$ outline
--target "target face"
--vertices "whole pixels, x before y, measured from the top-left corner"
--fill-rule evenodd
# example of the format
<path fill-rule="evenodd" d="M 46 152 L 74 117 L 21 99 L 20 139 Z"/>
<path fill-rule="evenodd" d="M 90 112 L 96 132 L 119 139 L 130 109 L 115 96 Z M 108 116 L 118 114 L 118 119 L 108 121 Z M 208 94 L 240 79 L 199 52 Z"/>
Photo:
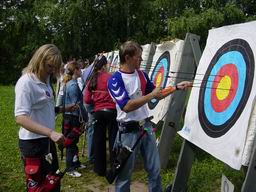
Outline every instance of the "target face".
<path fill-rule="evenodd" d="M 170 65 L 170 53 L 167 51 L 165 51 L 159 58 L 157 61 L 151 74 L 150 80 L 153 82 L 156 87 L 158 87 L 165 88 L 167 83 L 169 73 Z M 154 109 L 157 104 L 158 104 L 158 100 L 154 99 L 153 99 L 148 103 L 149 109 Z"/>
<path fill-rule="evenodd" d="M 206 71 L 204 78 L 203 78 L 199 94 L 198 113 L 200 123 L 205 133 L 209 136 L 215 138 L 220 137 L 227 133 L 239 118 L 246 104 L 252 89 L 254 74 L 254 59 L 252 50 L 249 44 L 244 39 L 233 39 L 222 46 L 216 53 L 212 59 Z"/>

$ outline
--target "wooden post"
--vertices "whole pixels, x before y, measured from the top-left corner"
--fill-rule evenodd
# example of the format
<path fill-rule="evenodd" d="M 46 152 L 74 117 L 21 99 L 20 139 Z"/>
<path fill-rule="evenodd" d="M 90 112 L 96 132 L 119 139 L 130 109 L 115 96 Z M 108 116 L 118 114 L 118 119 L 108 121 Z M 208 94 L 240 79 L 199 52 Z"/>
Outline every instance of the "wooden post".
<path fill-rule="evenodd" d="M 254 141 L 253 148 L 251 156 L 250 161 L 246 175 L 241 191 L 242 192 L 249 192 L 256 191 L 256 185 L 255 181 L 256 175 L 256 145 L 256 137 L 254 137 Z"/>
<path fill-rule="evenodd" d="M 184 139 L 181 150 L 182 151 L 179 156 L 179 160 L 178 161 L 176 170 L 174 180 L 171 191 L 174 192 L 183 192 L 187 191 L 187 182 L 189 178 L 190 173 L 194 159 L 194 150 L 196 147 L 195 145 Z"/>
<path fill-rule="evenodd" d="M 188 92 L 178 91 L 175 92 L 171 101 L 170 102 L 169 110 L 164 121 L 163 128 L 161 133 L 160 140 L 158 147 L 160 157 L 161 167 L 166 168 L 168 163 L 169 157 L 173 144 L 176 134 L 177 130 L 180 130 L 179 122 L 182 115 L 184 111 L 186 99 Z M 181 62 L 179 71 L 192 73 L 187 75 L 186 74 L 186 78 L 193 79 L 193 73 L 196 69 L 197 64 L 198 65 L 199 61 L 200 55 L 201 52 L 199 44 L 199 36 L 193 34 L 187 33 L 184 43 L 184 46 L 182 52 Z M 179 77 L 185 76 L 178 73 L 175 84 L 183 80 Z"/>
<path fill-rule="evenodd" d="M 177 191 L 182 192 L 187 190 L 187 181 L 188 181 L 192 166 L 194 159 L 194 151 L 196 148 L 196 146 L 184 139 L 180 154 L 176 169 L 175 175 L 171 190 L 172 192 L 176 192 Z M 189 38 L 190 43 L 193 54 L 194 60 L 196 64 L 196 66 L 198 66 L 200 59 L 202 53 L 199 45 L 199 41 L 194 37 L 196 36 L 191 36 L 193 37 Z"/>

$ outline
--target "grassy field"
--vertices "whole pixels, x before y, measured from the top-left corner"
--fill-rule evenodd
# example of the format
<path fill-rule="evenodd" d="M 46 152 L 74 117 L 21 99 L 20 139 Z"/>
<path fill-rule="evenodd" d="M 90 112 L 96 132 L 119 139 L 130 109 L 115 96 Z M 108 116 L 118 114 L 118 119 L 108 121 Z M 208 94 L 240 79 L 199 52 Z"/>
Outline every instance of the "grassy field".
<path fill-rule="evenodd" d="M 0 158 L 1 156 L 0 165 L 0 191 L 7 192 L 14 192 L 25 191 L 24 175 L 17 142 L 18 125 L 15 125 L 13 108 L 14 108 L 14 86 L 0 86 Z M 243 183 L 244 175 L 242 171 L 236 171 L 229 168 L 222 163 L 201 150 L 196 153 L 196 159 L 193 165 L 188 185 L 188 191 L 195 192 L 218 192 L 221 188 L 221 175 L 223 174 L 227 176 L 235 186 L 235 191 L 240 191 L 242 183 Z M 80 178 L 71 178 L 66 175 L 62 181 L 62 191 L 67 192 L 83 192 L 90 191 L 95 192 L 100 191 L 102 192 L 107 191 L 111 188 L 104 178 L 98 177 L 91 171 L 90 165 L 88 168 L 82 171 L 83 176 Z M 162 171 L 162 181 L 163 187 L 170 183 L 173 179 L 182 141 L 182 139 L 177 136 L 175 140 L 175 144 L 169 159 L 168 169 Z M 146 183 L 147 178 L 145 172 L 141 169 L 137 169 L 133 175 L 133 180 L 142 183 Z M 56 129 L 60 129 L 61 115 L 57 119 Z M 87 161 L 86 157 L 81 157 L 81 161 L 85 163 Z M 61 169 L 64 170 L 64 162 L 60 161 Z M 83 138 L 79 144 L 81 149 Z"/>

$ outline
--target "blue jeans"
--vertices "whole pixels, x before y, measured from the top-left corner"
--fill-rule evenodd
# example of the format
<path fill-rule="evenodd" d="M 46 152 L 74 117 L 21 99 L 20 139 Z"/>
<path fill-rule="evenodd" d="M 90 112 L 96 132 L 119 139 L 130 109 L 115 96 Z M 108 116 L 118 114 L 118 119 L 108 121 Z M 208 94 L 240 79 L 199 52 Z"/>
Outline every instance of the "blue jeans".
<path fill-rule="evenodd" d="M 152 130 L 152 126 L 151 126 L 150 122 L 146 122 L 144 126 L 148 131 L 142 138 L 132 154 L 131 155 L 120 173 L 117 177 L 115 183 L 115 192 L 130 192 L 130 181 L 132 173 L 134 166 L 136 155 L 136 153 L 140 150 L 144 163 L 144 167 L 148 175 L 148 188 L 149 192 L 162 192 L 160 172 L 160 163 L 159 154 L 157 149 L 155 136 Z M 140 136 L 141 132 L 133 132 L 129 133 L 121 133 L 121 145 L 125 145 L 131 148 L 134 144 L 139 136 Z M 116 138 L 116 145 L 120 145 L 119 137 L 120 131 Z"/>
<path fill-rule="evenodd" d="M 78 147 L 77 145 L 79 141 L 79 136 L 80 136 L 77 132 L 79 129 L 81 124 L 80 124 L 78 116 L 66 115 L 64 117 L 64 128 L 63 133 L 66 138 L 66 142 L 65 140 L 66 146 L 66 166 L 68 169 L 68 171 L 72 171 L 80 166 L 80 163 L 78 153 Z"/>
<path fill-rule="evenodd" d="M 76 144 L 73 144 L 69 146 L 66 149 L 66 166 L 68 169 L 68 171 L 72 171 L 79 167 L 81 163 L 80 163 L 78 155 L 78 148 Z"/>
<path fill-rule="evenodd" d="M 88 113 L 88 124 L 86 137 L 87 141 L 88 158 L 88 159 L 91 163 L 92 162 L 94 161 L 93 148 L 93 140 L 94 126 L 93 128 L 94 121 L 94 117 L 92 113 L 93 111 L 93 105 L 91 105 L 85 104 L 86 109 Z"/>

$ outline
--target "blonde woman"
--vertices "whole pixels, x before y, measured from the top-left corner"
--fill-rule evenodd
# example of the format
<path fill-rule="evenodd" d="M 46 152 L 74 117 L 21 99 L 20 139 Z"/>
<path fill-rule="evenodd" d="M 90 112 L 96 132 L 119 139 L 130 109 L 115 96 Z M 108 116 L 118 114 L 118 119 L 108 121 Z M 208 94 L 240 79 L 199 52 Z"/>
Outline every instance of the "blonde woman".
<path fill-rule="evenodd" d="M 17 124 L 21 126 L 19 130 L 19 146 L 25 170 L 27 191 L 42 191 L 46 190 L 51 191 L 60 191 L 60 184 L 58 179 L 53 185 L 49 185 L 47 175 L 54 173 L 59 169 L 56 148 L 54 143 L 62 144 L 64 142 L 64 138 L 63 134 L 54 131 L 55 123 L 55 112 L 63 111 L 61 107 L 55 108 L 53 91 L 50 84 L 50 76 L 59 74 L 59 71 L 62 60 L 61 54 L 58 48 L 52 44 L 45 44 L 36 50 L 27 67 L 23 70 L 23 74 L 17 82 L 15 88 L 15 115 Z M 71 111 L 76 109 L 76 105 L 71 105 L 65 109 Z"/>

